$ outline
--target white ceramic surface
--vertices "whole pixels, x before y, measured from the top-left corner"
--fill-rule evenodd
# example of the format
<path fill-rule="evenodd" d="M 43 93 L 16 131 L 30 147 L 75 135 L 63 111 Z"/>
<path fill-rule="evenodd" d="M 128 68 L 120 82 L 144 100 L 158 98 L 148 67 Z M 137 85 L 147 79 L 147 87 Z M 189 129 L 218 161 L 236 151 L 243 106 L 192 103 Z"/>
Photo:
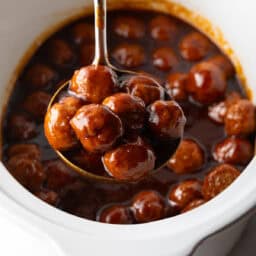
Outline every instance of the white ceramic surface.
<path fill-rule="evenodd" d="M 0 167 L 0 202 L 4 215 L 21 224 L 24 229 L 37 235 L 51 246 L 53 255 L 80 256 L 84 255 L 97 256 L 104 254 L 106 256 L 126 256 L 130 255 L 155 256 L 181 256 L 188 255 L 196 244 L 202 239 L 237 219 L 256 204 L 256 174 L 255 170 L 256 158 L 254 158 L 238 180 L 218 197 L 198 209 L 176 217 L 147 224 L 124 226 L 108 225 L 81 219 L 58 210 L 47 205 L 34 197 L 14 180 L 2 164 Z M 79 0 L 9 0 L 1 1 L 0 16 L 0 105 L 4 103 L 8 83 L 13 76 L 14 67 L 16 67 L 24 53 L 30 46 L 32 41 L 53 25 L 81 10 L 86 2 L 89 6 L 93 1 Z M 256 24 L 256 18 L 255 14 L 256 2 L 249 0 L 181 0 L 177 2 L 201 14 L 220 27 L 242 64 L 250 86 L 256 94 L 256 78 L 255 74 L 256 60 L 254 54 L 256 50 L 256 34 L 253 30 L 252 24 Z M 243 220 L 225 232 L 214 238 L 206 248 L 202 247 L 199 255 L 210 255 L 208 248 L 217 244 L 220 248 L 218 256 L 225 255 L 239 235 L 246 220 Z M 230 243 L 225 244 L 221 243 L 223 236 L 229 239 Z"/>

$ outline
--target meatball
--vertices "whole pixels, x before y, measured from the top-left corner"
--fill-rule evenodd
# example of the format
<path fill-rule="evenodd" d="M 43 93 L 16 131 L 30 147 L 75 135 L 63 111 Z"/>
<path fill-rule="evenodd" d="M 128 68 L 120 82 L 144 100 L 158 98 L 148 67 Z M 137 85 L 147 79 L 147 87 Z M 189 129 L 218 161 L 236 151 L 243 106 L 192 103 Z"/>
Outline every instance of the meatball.
<path fill-rule="evenodd" d="M 41 159 L 41 152 L 39 146 L 35 144 L 14 144 L 8 148 L 7 153 L 8 158 L 10 158 L 14 156 L 22 156 L 25 158 L 27 158 L 39 160 Z"/>
<path fill-rule="evenodd" d="M 202 186 L 202 185 L 201 181 L 197 180 L 186 180 L 177 185 L 172 189 L 171 190 L 168 196 L 168 197 L 170 201 L 171 202 L 176 204 L 180 210 L 182 210 L 191 202 L 196 199 L 202 198 L 201 190 Z"/>
<path fill-rule="evenodd" d="M 162 87 L 153 79 L 150 77 L 145 76 L 141 75 L 137 75 L 139 76 L 134 76 L 127 80 L 125 83 L 128 93 L 129 93 L 133 96 L 138 97 L 143 100 L 146 106 L 153 103 L 155 101 L 164 99 L 164 91 Z"/>
<path fill-rule="evenodd" d="M 140 98 L 134 97 L 129 94 L 123 93 L 118 93 L 106 98 L 103 102 L 103 105 L 107 106 L 110 109 L 116 114 L 120 117 L 125 128 L 132 130 L 140 129 L 144 127 L 144 125 L 146 117 L 146 111 L 144 103 Z"/>
<path fill-rule="evenodd" d="M 118 47 L 113 50 L 112 56 L 115 61 L 120 65 L 126 68 L 135 68 L 143 64 L 144 64 L 145 58 L 146 58 L 144 50 L 141 46 L 136 44 L 131 44 L 125 43 L 118 46 Z"/>
<path fill-rule="evenodd" d="M 166 82 L 165 87 L 169 96 L 173 99 L 178 101 L 182 101 L 186 100 L 188 96 L 186 90 L 186 84 L 188 76 L 184 73 L 172 73 L 167 77 L 167 81 Z"/>
<path fill-rule="evenodd" d="M 148 147 L 144 145 L 134 144 L 125 144 L 118 147 L 117 148 L 107 152 L 103 157 L 103 161 L 105 168 L 109 175 L 113 177 L 118 180 L 125 181 L 134 181 L 138 180 L 147 175 L 150 171 L 154 169 L 155 165 L 155 156 L 152 150 Z"/>
<path fill-rule="evenodd" d="M 86 43 L 90 43 L 94 41 L 94 26 L 90 24 L 84 23 L 79 23 L 75 25 L 74 25 L 71 30 L 71 37 L 75 44 L 80 45 Z"/>
<path fill-rule="evenodd" d="M 56 192 L 60 191 L 65 188 L 64 187 L 69 185 L 75 182 L 76 175 L 74 171 L 72 170 L 60 160 L 50 160 L 52 161 L 45 162 L 44 165 L 44 169 L 47 176 L 46 182 L 47 188 Z"/>
<path fill-rule="evenodd" d="M 8 135 L 11 139 L 18 140 L 25 140 L 30 139 L 36 136 L 37 134 L 36 126 L 35 122 L 30 119 L 27 115 L 20 113 L 16 113 L 18 114 L 14 114 L 9 118 L 8 125 L 7 130 L 8 128 Z"/>
<path fill-rule="evenodd" d="M 101 103 L 103 99 L 113 94 L 117 89 L 117 79 L 116 75 L 109 67 L 105 66 L 101 66 L 89 65 L 91 66 L 84 67 L 77 71 L 75 73 L 72 78 L 71 82 L 70 91 L 76 94 L 77 96 L 90 103 Z"/>
<path fill-rule="evenodd" d="M 255 120 L 255 111 L 254 106 L 250 101 L 245 99 L 242 99 L 231 105 L 228 109 L 225 118 L 225 130 L 228 135 L 249 135 L 249 134 L 254 132 L 256 127 Z"/>
<path fill-rule="evenodd" d="M 152 38 L 157 39 L 155 40 L 165 41 L 170 39 L 174 39 L 177 33 L 177 26 L 173 20 L 169 17 L 161 15 L 159 15 L 152 19 L 149 26 L 150 27 L 150 31 Z"/>
<path fill-rule="evenodd" d="M 200 169 L 204 165 L 205 159 L 204 152 L 200 145 L 195 141 L 190 139 L 184 139 L 180 144 L 177 150 L 173 156 L 171 158 L 168 163 L 168 167 L 176 173 L 181 174 L 191 173 L 196 171 Z"/>
<path fill-rule="evenodd" d="M 220 54 L 221 55 L 217 55 L 207 60 L 210 62 L 216 65 L 222 70 L 223 70 L 227 78 L 228 78 L 232 77 L 235 73 L 235 70 L 232 64 L 229 59 L 225 56 Z"/>
<path fill-rule="evenodd" d="M 25 81 L 28 87 L 32 89 L 39 89 L 47 87 L 53 83 L 56 79 L 57 77 L 57 73 L 52 69 L 46 65 L 38 63 L 36 64 L 35 64 L 28 69 L 25 75 Z"/>
<path fill-rule="evenodd" d="M 74 63 L 75 59 L 75 54 L 69 44 L 63 40 L 59 39 L 55 39 L 51 41 L 50 41 L 47 48 L 47 55 L 51 63 L 57 67 L 58 68 L 66 68 L 70 66 Z"/>
<path fill-rule="evenodd" d="M 18 182 L 22 184 L 23 186 L 32 191 L 36 191 L 41 188 L 42 185 L 45 180 L 46 176 L 42 166 L 41 162 L 35 159 L 32 159 L 27 157 L 23 155 L 15 155 L 9 159 L 7 163 L 7 167 L 8 169 Z"/>
<path fill-rule="evenodd" d="M 202 62 L 195 65 L 191 70 L 188 77 L 187 90 L 194 100 L 202 104 L 210 104 L 215 102 L 219 100 L 224 97 L 227 85 L 227 83 L 224 72 L 215 65 L 210 62 Z"/>
<path fill-rule="evenodd" d="M 226 102 L 222 101 L 221 102 L 214 104 L 208 107 L 208 115 L 211 120 L 219 124 L 223 124 L 226 114 L 227 110 L 227 106 Z"/>
<path fill-rule="evenodd" d="M 94 44 L 91 44 L 87 45 L 82 45 L 80 49 L 80 62 L 82 66 L 86 66 L 90 65 L 93 62 L 94 58 L 95 50 L 95 46 Z"/>
<path fill-rule="evenodd" d="M 134 197 L 132 207 L 135 219 L 138 223 L 143 223 L 157 220 L 162 219 L 165 215 L 165 205 L 163 200 L 161 196 L 155 191 L 147 190 L 149 191 L 143 191 L 139 193 Z"/>
<path fill-rule="evenodd" d="M 58 203 L 60 199 L 58 194 L 55 192 L 50 190 L 44 189 L 42 189 L 40 190 L 36 192 L 35 191 L 35 196 L 36 196 L 40 199 L 49 204 L 53 206 L 57 206 Z"/>
<path fill-rule="evenodd" d="M 190 61 L 196 61 L 200 60 L 206 56 L 210 50 L 211 44 L 210 42 L 205 36 L 198 32 L 192 32 L 188 34 L 182 39 L 182 40 L 179 45 L 180 51 L 183 58 Z"/>
<path fill-rule="evenodd" d="M 196 199 L 192 201 L 182 210 L 182 213 L 184 213 L 192 210 L 202 205 L 206 202 L 204 199 Z"/>
<path fill-rule="evenodd" d="M 51 99 L 51 95 L 42 91 L 37 91 L 27 96 L 23 104 L 23 108 L 32 115 L 37 118 L 40 119 L 44 117 L 47 111 L 47 108 L 49 103 Z"/>
<path fill-rule="evenodd" d="M 75 114 L 78 109 L 82 106 L 81 100 L 74 97 L 67 97 L 63 99 L 58 103 L 55 103 L 47 112 L 44 123 L 44 129 L 46 137 L 53 148 L 60 151 L 65 151 L 73 148 L 77 145 L 78 141 L 69 123 L 71 119 Z"/>
<path fill-rule="evenodd" d="M 176 55 L 172 48 L 168 47 L 161 47 L 163 48 L 159 48 L 153 52 L 153 65 L 157 68 L 163 71 L 167 71 L 174 67 L 178 64 L 178 60 Z"/>
<path fill-rule="evenodd" d="M 240 175 L 240 173 L 236 168 L 231 165 L 227 164 L 220 164 L 212 169 L 209 173 L 205 176 L 202 188 L 202 193 L 205 199 L 208 200 L 212 199 L 228 187 L 228 186 L 232 184 L 235 179 Z"/>
<path fill-rule="evenodd" d="M 104 223 L 115 224 L 132 224 L 133 222 L 132 216 L 130 211 L 129 208 L 121 205 L 115 205 L 104 209 L 105 210 L 102 210 L 98 218 L 99 221 Z"/>
<path fill-rule="evenodd" d="M 156 136 L 163 139 L 168 138 L 178 138 L 182 137 L 186 120 L 186 119 L 182 110 L 180 106 L 174 101 L 163 101 L 159 100 L 161 101 L 156 101 L 148 107 L 149 117 L 149 125 L 150 129 L 154 134 Z"/>
<path fill-rule="evenodd" d="M 132 39 L 137 39 L 142 38 L 145 34 L 145 27 L 142 21 L 136 18 L 128 16 L 120 16 L 116 18 L 114 22 L 113 29 L 116 34 L 125 38 Z"/>
<path fill-rule="evenodd" d="M 253 148 L 251 144 L 248 140 L 232 137 L 228 138 L 227 138 L 216 145 L 213 152 L 213 156 L 215 160 L 221 163 L 227 163 L 237 165 L 244 165 L 246 164 L 252 159 L 253 155 Z"/>
<path fill-rule="evenodd" d="M 113 146 L 119 137 L 123 136 L 123 129 L 121 121 L 119 117 L 106 107 L 100 105 L 94 104 L 89 104 L 91 105 L 86 105 L 79 109 L 75 115 L 71 120 L 70 123 L 78 138 L 83 145 L 84 149 L 90 152 L 103 152 L 107 150 Z"/>

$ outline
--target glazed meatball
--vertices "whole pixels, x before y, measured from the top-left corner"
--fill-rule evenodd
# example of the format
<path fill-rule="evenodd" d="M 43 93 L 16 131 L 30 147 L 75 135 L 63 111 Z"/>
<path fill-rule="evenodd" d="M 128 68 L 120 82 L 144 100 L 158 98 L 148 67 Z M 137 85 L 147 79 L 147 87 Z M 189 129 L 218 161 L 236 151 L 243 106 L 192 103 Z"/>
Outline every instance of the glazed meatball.
<path fill-rule="evenodd" d="M 75 73 L 72 78 L 71 82 L 70 91 L 76 94 L 77 96 L 90 103 L 101 103 L 103 99 L 113 94 L 117 90 L 117 86 L 116 75 L 109 67 L 105 66 L 101 66 L 89 65 L 91 66 L 84 67 L 77 71 Z"/>
<path fill-rule="evenodd" d="M 134 197 L 133 201 L 132 208 L 134 215 L 135 218 L 138 223 L 143 223 L 158 220 L 164 217 L 165 215 L 165 205 L 163 200 L 161 196 L 155 191 L 147 190 L 149 191 L 143 191 L 139 193 Z"/>
<path fill-rule="evenodd" d="M 192 201 L 182 210 L 182 213 L 184 213 L 192 210 L 202 205 L 206 202 L 204 199 L 196 199 Z"/>
<path fill-rule="evenodd" d="M 109 109 L 103 106 L 95 104 L 89 104 L 91 105 L 86 105 L 79 109 L 73 118 L 71 119 L 70 123 L 72 127 L 84 148 L 86 150 L 90 152 L 103 152 L 107 150 L 113 146 L 119 137 L 123 136 L 123 127 L 120 118 Z"/>
<path fill-rule="evenodd" d="M 8 158 L 10 158 L 14 156 L 22 156 L 25 158 L 27 158 L 39 160 L 41 159 L 41 152 L 39 146 L 35 144 L 14 144 L 8 148 L 7 153 Z"/>
<path fill-rule="evenodd" d="M 210 42 L 205 36 L 198 32 L 191 32 L 182 39 L 179 46 L 182 57 L 187 60 L 192 61 L 196 61 L 200 60 L 206 56 L 210 50 L 211 44 Z"/>
<path fill-rule="evenodd" d="M 44 129 L 46 137 L 51 146 L 55 149 L 61 151 L 65 151 L 73 148 L 77 145 L 78 141 L 71 127 L 69 122 L 76 112 L 83 104 L 81 100 L 74 97 L 67 97 L 62 99 L 59 103 L 55 103 L 47 112 L 44 123 Z"/>
<path fill-rule="evenodd" d="M 225 117 L 227 112 L 227 106 L 226 102 L 222 101 L 218 103 L 216 103 L 208 107 L 208 115 L 211 120 L 219 124 L 223 124 L 224 122 Z"/>
<path fill-rule="evenodd" d="M 254 132 L 256 127 L 255 120 L 255 111 L 254 106 L 249 100 L 243 99 L 242 99 L 231 105 L 228 109 L 225 118 L 225 129 L 227 134 L 230 135 L 249 135 L 249 134 Z"/>
<path fill-rule="evenodd" d="M 131 44 L 125 43 L 118 46 L 118 47 L 113 50 L 112 56 L 117 63 L 122 66 L 126 68 L 135 68 L 143 64 L 146 58 L 144 50 L 141 46 L 136 44 Z"/>
<path fill-rule="evenodd" d="M 228 186 L 232 184 L 235 179 L 240 175 L 240 173 L 236 168 L 231 165 L 227 164 L 220 164 L 212 169 L 209 173 L 205 176 L 202 189 L 202 193 L 205 199 L 208 200 L 212 199 L 228 187 Z"/>
<path fill-rule="evenodd" d="M 25 140 L 30 139 L 36 136 L 37 135 L 36 126 L 35 122 L 30 119 L 27 115 L 20 113 L 18 114 L 14 114 L 9 118 L 8 125 L 8 135 L 11 139 L 18 140 Z"/>
<path fill-rule="evenodd" d="M 227 83 L 224 72 L 215 65 L 210 62 L 202 62 L 195 65 L 191 70 L 188 77 L 187 90 L 194 100 L 202 104 L 210 104 L 215 102 L 219 100 L 224 97 L 227 85 Z"/>
<path fill-rule="evenodd" d="M 32 191 L 36 191 L 41 188 L 42 185 L 45 180 L 46 176 L 41 163 L 38 160 L 29 158 L 28 157 L 24 157 L 24 155 L 15 155 L 9 159 L 7 163 L 7 167 L 8 169 L 18 182 L 22 184 L 23 186 Z"/>
<path fill-rule="evenodd" d="M 36 192 L 35 191 L 35 196 L 36 196 L 40 199 L 49 204 L 53 206 L 57 206 L 58 203 L 60 198 L 59 199 L 59 195 L 55 192 L 50 190 L 44 189 L 42 189 L 40 190 Z"/>
<path fill-rule="evenodd" d="M 29 68 L 25 75 L 25 81 L 28 87 L 32 89 L 38 89 L 45 88 L 52 84 L 56 79 L 57 77 L 57 73 L 52 69 L 46 65 L 38 63 L 36 64 L 35 64 Z"/>
<path fill-rule="evenodd" d="M 117 148 L 107 152 L 103 157 L 103 161 L 105 168 L 109 175 L 113 177 L 118 180 L 125 181 L 134 181 L 138 180 L 147 175 L 150 171 L 154 169 L 155 165 L 155 161 L 156 159 L 154 154 L 152 150 L 148 147 L 144 145 L 136 144 L 125 144 L 118 147 Z"/>
<path fill-rule="evenodd" d="M 178 60 L 176 55 L 172 48 L 168 47 L 161 47 L 163 48 L 159 48 L 153 52 L 153 65 L 157 68 L 163 71 L 167 71 L 174 67 L 178 64 Z"/>
<path fill-rule="evenodd" d="M 23 108 L 32 115 L 37 118 L 40 119 L 44 117 L 47 111 L 47 108 L 49 103 L 51 99 L 51 95 L 42 91 L 37 91 L 27 96 L 24 102 L 23 103 Z"/>
<path fill-rule="evenodd" d="M 150 31 L 152 38 L 156 39 L 157 40 L 164 41 L 175 38 L 175 37 L 177 33 L 177 26 L 173 20 L 166 16 L 161 15 L 159 15 L 154 18 L 154 19 L 151 20 L 149 27 L 150 25 Z"/>
<path fill-rule="evenodd" d="M 113 29 L 116 34 L 125 38 L 131 39 L 135 39 L 142 38 L 145 34 L 145 27 L 143 23 L 143 22 L 136 18 L 128 16 L 122 16 L 118 17 L 117 17 L 114 22 Z"/>
<path fill-rule="evenodd" d="M 143 128 L 144 126 L 145 121 L 146 117 L 146 111 L 144 102 L 139 98 L 131 96 L 130 94 L 124 93 L 118 93 L 106 98 L 103 102 L 103 105 L 107 106 L 110 109 L 116 114 L 120 117 L 125 128 L 129 129 L 130 130 L 135 130 Z"/>
<path fill-rule="evenodd" d="M 173 99 L 178 101 L 182 101 L 186 100 L 188 96 L 186 90 L 186 84 L 188 76 L 184 73 L 172 73 L 167 77 L 167 81 L 166 82 L 165 87 L 169 96 Z"/>
<path fill-rule="evenodd" d="M 221 163 L 227 163 L 237 165 L 244 165 L 246 164 L 252 159 L 253 155 L 253 148 L 251 144 L 248 140 L 239 138 L 231 137 L 227 138 L 220 142 L 216 145 L 213 152 L 213 156 L 215 160 Z"/>
<path fill-rule="evenodd" d="M 86 43 L 90 43 L 94 41 L 94 29 L 93 25 L 85 23 L 79 23 L 75 25 L 74 25 L 71 30 L 71 37 L 75 44 L 80 45 Z"/>
<path fill-rule="evenodd" d="M 168 167 L 176 173 L 181 174 L 191 173 L 196 171 L 200 169 L 204 164 L 205 160 L 204 152 L 200 145 L 195 141 L 190 139 L 184 139 L 180 144 L 177 150 L 168 163 Z"/>
<path fill-rule="evenodd" d="M 82 66 L 86 66 L 90 65 L 93 61 L 94 60 L 95 46 L 94 44 L 90 44 L 88 45 L 82 45 L 80 49 L 80 62 Z"/>
<path fill-rule="evenodd" d="M 226 56 L 222 55 L 217 55 L 207 60 L 210 62 L 216 65 L 222 70 L 223 70 L 227 78 L 228 78 L 232 77 L 235 73 L 235 70 L 232 64 L 228 58 Z"/>
<path fill-rule="evenodd" d="M 197 180 L 186 180 L 177 185 L 172 189 L 171 190 L 168 196 L 169 199 L 171 203 L 175 203 L 179 208 L 181 210 L 182 210 L 191 202 L 196 199 L 198 199 L 202 197 L 201 191 L 202 185 L 201 181 Z"/>
<path fill-rule="evenodd" d="M 60 160 L 50 160 L 52 161 L 45 162 L 44 165 L 44 169 L 47 177 L 46 182 L 47 188 L 56 192 L 57 192 L 63 189 L 67 186 L 75 182 L 76 175 L 74 171 L 72 170 Z"/>
<path fill-rule="evenodd" d="M 129 208 L 126 207 L 121 205 L 114 205 L 116 206 L 111 206 L 107 208 L 106 208 L 102 211 L 101 212 L 98 219 L 100 222 L 112 224 L 132 224 L 133 222 L 132 216 L 130 211 Z"/>
<path fill-rule="evenodd" d="M 51 63 L 57 67 L 58 68 L 66 68 L 70 66 L 74 63 L 75 58 L 75 54 L 69 44 L 63 40 L 59 39 L 55 39 L 50 42 L 49 42 L 46 52 L 47 50 L 47 55 Z"/>
<path fill-rule="evenodd" d="M 155 101 L 164 99 L 164 91 L 162 87 L 153 79 L 150 77 L 145 76 L 141 75 L 137 75 L 139 76 L 134 76 L 127 80 L 125 83 L 128 93 L 129 93 L 133 96 L 137 97 L 143 100 L 146 106 L 153 103 Z"/>
<path fill-rule="evenodd" d="M 168 138 L 178 138 L 182 137 L 186 120 L 186 119 L 182 110 L 180 106 L 174 101 L 156 101 L 148 107 L 149 117 L 149 125 L 150 129 L 153 133 L 153 134 L 159 138 L 165 139 Z"/>

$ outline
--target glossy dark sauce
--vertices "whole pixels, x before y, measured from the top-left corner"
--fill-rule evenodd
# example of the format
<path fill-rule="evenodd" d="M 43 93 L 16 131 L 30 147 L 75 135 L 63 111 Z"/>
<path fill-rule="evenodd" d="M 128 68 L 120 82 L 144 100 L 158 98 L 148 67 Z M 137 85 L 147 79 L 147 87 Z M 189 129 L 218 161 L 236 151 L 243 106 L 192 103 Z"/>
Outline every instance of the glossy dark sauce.
<path fill-rule="evenodd" d="M 75 215 L 90 219 L 95 220 L 98 212 L 105 206 L 116 203 L 121 204 L 125 204 L 131 200 L 135 194 L 145 189 L 157 190 L 167 201 L 167 194 L 171 187 L 181 181 L 190 178 L 197 178 L 202 179 L 209 168 L 218 164 L 213 160 L 212 153 L 212 147 L 226 136 L 223 126 L 212 122 L 208 117 L 208 108 L 205 106 L 200 106 L 189 101 L 180 103 L 185 113 L 187 120 L 185 131 L 185 138 L 193 138 L 204 148 L 206 161 L 205 165 L 196 173 L 184 175 L 178 175 L 166 168 L 139 182 L 131 184 L 112 184 L 102 183 L 95 181 L 87 181 L 77 177 L 75 182 L 65 187 L 59 192 L 60 199 L 57 207 Z M 73 43 L 70 34 L 73 23 L 55 34 L 38 49 L 17 81 L 16 85 L 9 102 L 5 120 L 8 120 L 10 113 L 21 111 L 20 105 L 26 95 L 31 92 L 24 83 L 24 74 L 28 67 L 37 62 L 42 62 L 54 68 L 57 73 L 57 77 L 44 91 L 53 94 L 57 87 L 56 85 L 62 81 L 69 79 L 75 70 L 82 66 L 79 60 L 79 47 Z M 188 33 L 196 30 L 192 27 L 179 20 L 173 18 L 178 27 L 178 32 L 176 36 L 168 41 L 157 41 L 151 38 L 148 31 L 145 36 L 140 39 L 125 39 L 115 34 L 111 30 L 114 19 L 118 16 L 127 15 L 139 18 L 146 24 L 158 13 L 142 11 L 115 11 L 108 14 L 108 43 L 110 55 L 114 48 L 121 43 L 134 43 L 139 44 L 145 49 L 146 59 L 145 63 L 134 70 L 139 71 L 144 71 L 158 78 L 163 84 L 169 72 L 161 71 L 153 66 L 151 56 L 154 49 L 165 46 L 172 47 L 178 57 L 179 64 L 171 72 L 188 72 L 196 62 L 190 62 L 185 60 L 180 56 L 178 45 L 180 40 Z M 69 43 L 76 55 L 71 65 L 63 68 L 55 68 L 48 59 L 45 50 L 48 46 L 49 42 L 53 38 L 60 38 Z M 24 143 L 34 143 L 39 145 L 42 152 L 42 161 L 46 161 L 57 159 L 57 156 L 49 145 L 44 135 L 42 120 L 37 121 L 37 137 L 24 141 Z M 237 91 L 244 96 L 244 92 L 235 76 L 228 80 L 228 91 Z M 8 132 L 5 122 L 3 135 L 4 141 L 4 149 L 17 142 L 8 138 Z M 221 53 L 219 49 L 212 44 L 211 49 L 205 59 L 207 59 Z M 173 216 L 179 214 L 170 205 L 166 217 Z M 88 23 L 93 24 L 93 16 L 79 20 Z M 111 62 L 115 67 L 123 68 L 115 60 L 111 58 Z M 8 159 L 4 150 L 3 160 Z M 236 166 L 241 170 L 246 166 Z"/>

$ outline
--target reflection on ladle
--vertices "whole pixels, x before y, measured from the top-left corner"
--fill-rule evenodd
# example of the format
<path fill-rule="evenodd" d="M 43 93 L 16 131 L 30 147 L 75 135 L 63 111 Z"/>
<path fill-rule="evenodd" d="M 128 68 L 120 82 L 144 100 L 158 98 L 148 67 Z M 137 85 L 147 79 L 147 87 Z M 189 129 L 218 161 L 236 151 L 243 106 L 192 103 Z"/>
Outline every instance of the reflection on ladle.
<path fill-rule="evenodd" d="M 94 0 L 95 16 L 95 57 L 92 65 L 76 71 L 72 79 L 61 86 L 54 94 L 49 104 L 45 120 L 45 133 L 49 142 L 61 159 L 75 171 L 85 177 L 107 182 L 136 181 L 151 173 L 160 169 L 168 160 L 176 150 L 182 137 L 185 123 L 185 117 L 179 105 L 173 101 L 164 101 L 164 92 L 162 87 L 153 79 L 131 71 L 120 70 L 110 64 L 108 57 L 106 34 L 106 0 Z M 110 176 L 98 174 L 97 170 L 89 171 L 77 165 L 70 157 L 70 152 L 74 152 L 80 143 L 88 154 L 101 154 L 105 170 Z"/>

